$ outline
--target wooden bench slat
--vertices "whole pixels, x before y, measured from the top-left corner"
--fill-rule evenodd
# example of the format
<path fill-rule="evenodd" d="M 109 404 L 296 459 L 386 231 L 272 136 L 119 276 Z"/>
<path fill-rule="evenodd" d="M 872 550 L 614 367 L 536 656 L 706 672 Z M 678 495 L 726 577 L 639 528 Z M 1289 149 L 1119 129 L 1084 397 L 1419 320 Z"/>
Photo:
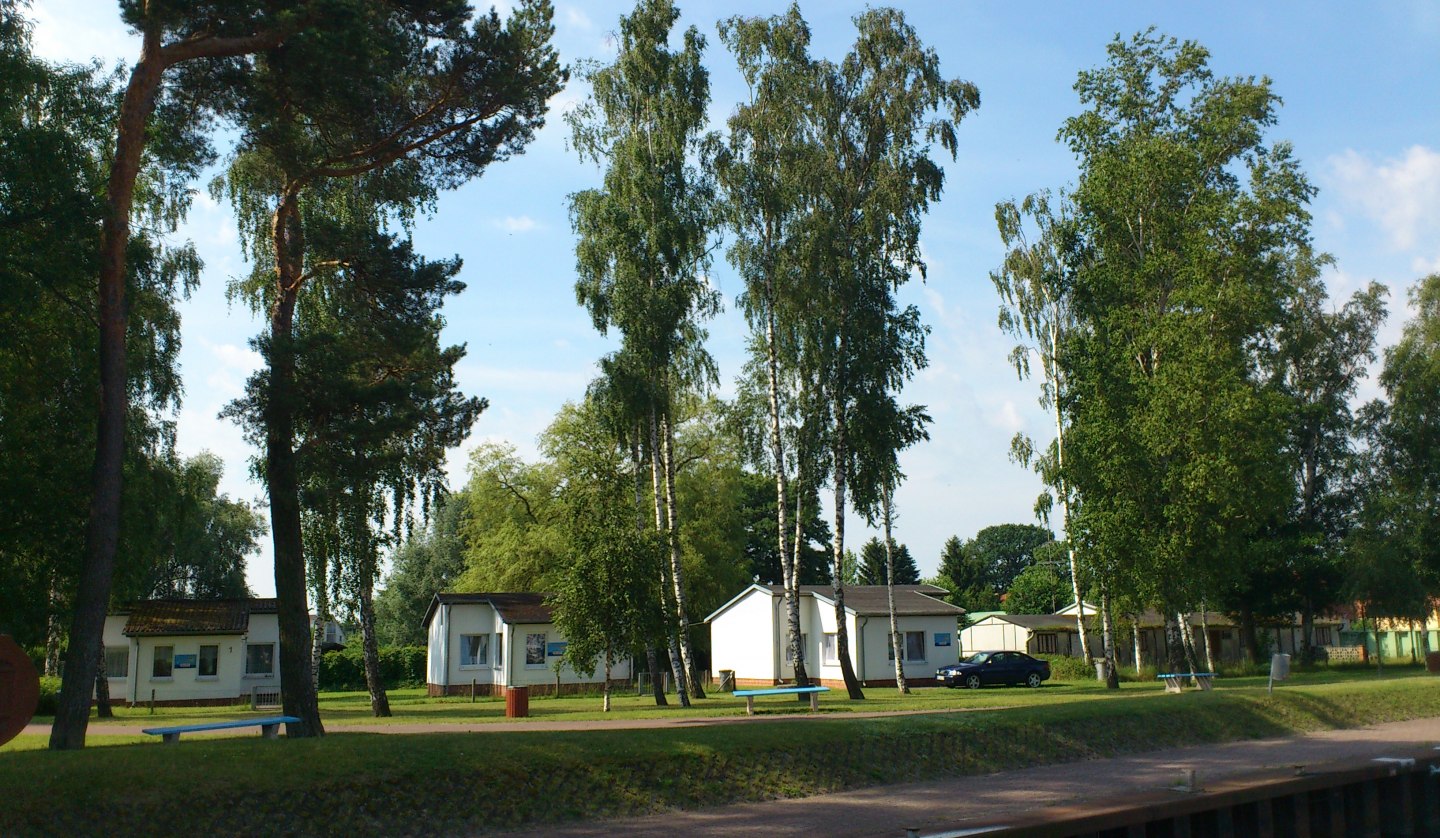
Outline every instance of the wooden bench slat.
<path fill-rule="evenodd" d="M 822 686 L 812 686 L 810 687 L 771 688 L 756 690 L 738 690 L 732 693 L 736 696 L 747 696 L 815 693 L 829 691 L 830 688 Z"/>
<path fill-rule="evenodd" d="M 281 724 L 292 723 L 299 723 L 301 719 L 291 716 L 278 716 L 249 720 L 242 720 L 201 724 L 141 729 L 144 734 L 163 736 L 166 742 L 172 742 L 177 740 L 180 734 L 187 733 L 240 728 L 245 727 L 258 726 L 264 728 L 274 728 Z"/>

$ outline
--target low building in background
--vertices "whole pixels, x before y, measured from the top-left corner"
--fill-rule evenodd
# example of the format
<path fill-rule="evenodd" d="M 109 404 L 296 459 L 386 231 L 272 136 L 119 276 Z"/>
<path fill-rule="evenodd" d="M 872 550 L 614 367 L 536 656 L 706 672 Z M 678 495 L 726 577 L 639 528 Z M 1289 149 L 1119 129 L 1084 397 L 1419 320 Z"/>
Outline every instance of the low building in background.
<path fill-rule="evenodd" d="M 501 695 L 506 687 L 526 686 L 533 695 L 596 689 L 604 682 L 603 664 L 591 675 L 580 674 L 561 662 L 567 642 L 554 625 L 545 593 L 436 593 L 424 617 L 427 639 L 427 678 L 429 695 Z M 612 683 L 629 682 L 632 664 L 627 658 L 611 668 Z"/>
<path fill-rule="evenodd" d="M 788 619 L 783 586 L 756 584 L 747 588 L 705 619 L 711 630 L 712 666 L 715 672 L 734 671 L 737 686 L 767 686 L 794 680 L 793 662 L 788 641 Z M 958 623 L 965 611 L 940 599 L 948 591 L 931 585 L 898 585 L 893 587 L 905 678 L 916 685 L 934 684 L 936 669 L 959 662 Z M 856 676 L 865 686 L 895 685 L 894 650 L 889 637 L 889 613 L 886 586 L 853 586 L 844 588 L 847 635 Z M 831 586 L 800 586 L 800 621 L 807 677 L 825 686 L 844 687 L 836 642 L 838 625 Z"/>
<path fill-rule="evenodd" d="M 108 615 L 104 626 L 105 664 L 111 701 L 118 704 L 148 704 L 180 706 L 278 703 L 280 686 L 278 614 L 275 599 L 243 599 L 235 600 L 152 600 L 135 603 Z"/>

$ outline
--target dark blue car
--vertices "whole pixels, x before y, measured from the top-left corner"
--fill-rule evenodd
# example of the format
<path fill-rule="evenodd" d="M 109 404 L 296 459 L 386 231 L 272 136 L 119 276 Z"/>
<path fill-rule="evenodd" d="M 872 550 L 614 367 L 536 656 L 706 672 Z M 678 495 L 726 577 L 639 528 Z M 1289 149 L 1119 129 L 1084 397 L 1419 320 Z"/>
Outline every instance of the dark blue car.
<path fill-rule="evenodd" d="M 936 674 L 937 682 L 951 688 L 963 686 L 972 689 L 995 684 L 1022 684 L 1036 689 L 1044 681 L 1049 679 L 1051 674 L 1049 663 L 1020 652 L 1008 651 L 983 651 L 974 653 L 957 664 L 938 669 Z"/>

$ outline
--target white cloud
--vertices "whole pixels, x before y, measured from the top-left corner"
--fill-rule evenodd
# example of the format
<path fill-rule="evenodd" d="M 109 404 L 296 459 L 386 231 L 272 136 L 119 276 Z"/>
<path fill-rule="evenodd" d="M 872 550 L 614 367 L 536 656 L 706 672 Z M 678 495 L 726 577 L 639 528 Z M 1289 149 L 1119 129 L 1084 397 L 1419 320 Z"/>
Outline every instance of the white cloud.
<path fill-rule="evenodd" d="M 1423 275 L 1427 275 L 1435 273 L 1440 273 L 1440 254 L 1433 258 L 1417 257 L 1412 261 L 1412 268 L 1416 274 Z"/>
<path fill-rule="evenodd" d="M 509 216 L 495 222 L 495 226 L 511 234 L 531 232 L 539 228 L 539 224 L 532 218 L 523 215 L 521 216 Z"/>
<path fill-rule="evenodd" d="M 48 0 L 31 7 L 26 14 L 33 20 L 32 46 L 38 56 L 51 61 L 85 63 L 97 59 L 108 66 L 118 61 L 134 61 L 139 55 L 140 39 L 127 31 L 118 21 L 118 9 L 109 3 L 97 11 L 97 3 L 80 0 Z"/>
<path fill-rule="evenodd" d="M 1415 144 L 1400 157 L 1375 160 L 1352 149 L 1329 159 L 1330 178 L 1345 201 L 1356 205 L 1365 216 L 1383 228 L 1393 248 L 1400 251 L 1412 251 L 1422 238 L 1440 226 L 1440 151 Z"/>

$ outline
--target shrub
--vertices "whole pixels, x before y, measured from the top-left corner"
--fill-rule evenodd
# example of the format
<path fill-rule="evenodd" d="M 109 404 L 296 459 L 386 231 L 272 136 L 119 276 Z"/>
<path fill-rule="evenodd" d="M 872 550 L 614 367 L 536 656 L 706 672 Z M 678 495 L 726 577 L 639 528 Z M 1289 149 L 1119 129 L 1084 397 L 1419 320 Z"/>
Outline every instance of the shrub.
<path fill-rule="evenodd" d="M 1062 681 L 1075 681 L 1092 680 L 1096 677 L 1093 665 L 1087 665 L 1082 657 L 1074 657 L 1066 655 L 1050 655 L 1035 655 L 1036 658 L 1047 661 L 1050 665 L 1052 679 Z"/>
<path fill-rule="evenodd" d="M 357 642 L 342 649 L 325 653 L 321 659 L 319 681 L 322 690 L 364 690 L 366 686 L 362 646 Z M 379 652 L 382 681 L 386 689 L 422 686 L 425 682 L 426 648 L 417 646 L 402 647 L 382 647 Z"/>
<path fill-rule="evenodd" d="M 57 711 L 58 694 L 61 686 L 61 681 L 60 677 L 43 676 L 39 677 L 39 698 L 35 716 L 54 716 Z"/>

